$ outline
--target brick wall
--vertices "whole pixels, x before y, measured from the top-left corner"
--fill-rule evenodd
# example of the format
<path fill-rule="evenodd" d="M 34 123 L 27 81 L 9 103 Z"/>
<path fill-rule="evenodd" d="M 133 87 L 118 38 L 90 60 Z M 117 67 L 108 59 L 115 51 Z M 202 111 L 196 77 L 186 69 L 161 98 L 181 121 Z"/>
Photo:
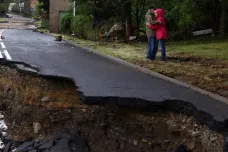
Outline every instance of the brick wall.
<path fill-rule="evenodd" d="M 49 26 L 50 32 L 57 33 L 59 32 L 59 20 L 60 12 L 67 11 L 67 10 L 69 6 L 69 1 L 67 0 L 50 0 L 50 7 L 49 22 Z"/>

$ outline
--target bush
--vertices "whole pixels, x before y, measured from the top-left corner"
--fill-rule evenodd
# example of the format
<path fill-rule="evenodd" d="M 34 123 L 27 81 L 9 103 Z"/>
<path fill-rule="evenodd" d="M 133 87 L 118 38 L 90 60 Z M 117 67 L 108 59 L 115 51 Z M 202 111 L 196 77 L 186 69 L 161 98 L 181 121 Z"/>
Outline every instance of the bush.
<path fill-rule="evenodd" d="M 0 16 L 1 16 L 5 13 L 6 9 L 6 6 L 4 4 L 0 4 Z"/>
<path fill-rule="evenodd" d="M 60 31 L 66 33 L 70 33 L 71 32 L 70 28 L 71 30 L 71 22 L 73 17 L 72 13 L 68 13 L 62 17 L 61 20 Z"/>
<path fill-rule="evenodd" d="M 94 35 L 93 34 L 97 32 L 92 31 L 92 18 L 90 16 L 84 15 L 78 15 L 74 17 L 71 25 L 71 30 L 73 33 L 81 38 L 90 39 L 94 39 L 97 37 Z"/>
<path fill-rule="evenodd" d="M 11 12 L 18 14 L 20 13 L 19 4 L 17 2 L 16 4 L 12 6 L 12 8 Z"/>
<path fill-rule="evenodd" d="M 48 28 L 49 26 L 49 20 L 47 19 L 43 19 L 41 22 L 41 27 L 43 27 Z"/>
<path fill-rule="evenodd" d="M 36 4 L 34 11 L 32 14 L 33 18 L 37 20 L 41 15 L 42 11 L 43 3 L 38 1 Z"/>

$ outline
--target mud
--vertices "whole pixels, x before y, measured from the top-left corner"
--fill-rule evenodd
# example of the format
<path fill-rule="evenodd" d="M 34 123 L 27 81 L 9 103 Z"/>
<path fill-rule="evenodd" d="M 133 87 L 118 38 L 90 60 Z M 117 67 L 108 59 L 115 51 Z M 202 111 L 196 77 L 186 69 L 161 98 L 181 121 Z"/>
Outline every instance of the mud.
<path fill-rule="evenodd" d="M 197 57 L 187 56 L 189 57 L 183 56 L 172 56 L 167 58 L 167 62 L 163 63 L 160 62 L 156 60 L 151 62 L 148 62 L 140 60 L 133 60 L 132 62 L 137 65 L 141 66 L 170 77 L 200 88 L 225 97 L 228 97 L 228 81 L 227 83 L 228 77 L 228 63 L 225 61 L 221 61 L 212 59 L 208 59 Z"/>
<path fill-rule="evenodd" d="M 192 152 L 223 152 L 223 135 L 211 130 L 206 126 L 200 124 L 195 118 L 180 113 L 166 112 L 158 109 L 153 111 L 146 111 L 125 107 L 121 107 L 113 105 L 85 105 L 80 102 L 80 98 L 81 94 L 77 92 L 75 84 L 66 79 L 60 79 L 46 78 L 35 75 L 29 75 L 25 73 L 20 73 L 13 69 L 4 66 L 0 66 L 0 100 L 0 110 L 5 117 L 5 121 L 8 127 L 7 134 L 7 138 L 18 141 L 29 139 L 38 139 L 43 140 L 53 138 L 54 132 L 66 128 L 73 130 L 81 135 L 81 136 L 88 144 L 92 152 L 116 152 L 114 151 L 123 152 L 173 152 L 178 145 L 183 144 Z M 33 123 L 40 123 L 41 129 L 38 133 L 34 133 Z"/>

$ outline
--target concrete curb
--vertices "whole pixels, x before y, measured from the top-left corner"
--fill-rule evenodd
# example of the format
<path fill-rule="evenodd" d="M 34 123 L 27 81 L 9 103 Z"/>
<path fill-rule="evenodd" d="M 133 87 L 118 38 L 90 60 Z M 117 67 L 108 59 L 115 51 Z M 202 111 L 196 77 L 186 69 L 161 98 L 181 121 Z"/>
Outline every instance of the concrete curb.
<path fill-rule="evenodd" d="M 228 98 L 226 98 L 224 97 L 213 93 L 202 89 L 188 84 L 172 78 L 158 73 L 150 70 L 128 62 L 124 60 L 111 56 L 101 53 L 90 48 L 85 47 L 74 43 L 68 40 L 64 39 L 65 42 L 70 44 L 76 47 L 78 47 L 86 51 L 90 52 L 108 59 L 118 63 L 134 69 L 149 75 L 155 77 L 159 78 L 163 80 L 168 81 L 175 84 L 188 88 L 189 88 L 195 91 L 208 96 L 212 98 L 217 100 L 226 104 L 228 104 Z M 54 35 L 48 34 L 49 35 L 53 36 Z"/>

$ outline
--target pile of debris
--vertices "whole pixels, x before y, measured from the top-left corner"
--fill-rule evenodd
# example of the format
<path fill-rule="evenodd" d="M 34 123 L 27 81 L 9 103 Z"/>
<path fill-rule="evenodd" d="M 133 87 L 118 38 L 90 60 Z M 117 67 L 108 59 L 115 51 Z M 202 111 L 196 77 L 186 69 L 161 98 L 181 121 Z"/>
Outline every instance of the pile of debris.
<path fill-rule="evenodd" d="M 29 140 L 21 142 L 17 142 L 8 140 L 3 140 L 3 142 L 7 142 L 5 146 L 0 148 L 6 152 L 51 152 L 55 151 L 56 152 L 89 152 L 89 149 L 86 143 L 85 142 L 78 133 L 72 132 L 68 130 L 64 130 L 57 133 L 56 134 L 52 139 L 48 140 Z"/>

